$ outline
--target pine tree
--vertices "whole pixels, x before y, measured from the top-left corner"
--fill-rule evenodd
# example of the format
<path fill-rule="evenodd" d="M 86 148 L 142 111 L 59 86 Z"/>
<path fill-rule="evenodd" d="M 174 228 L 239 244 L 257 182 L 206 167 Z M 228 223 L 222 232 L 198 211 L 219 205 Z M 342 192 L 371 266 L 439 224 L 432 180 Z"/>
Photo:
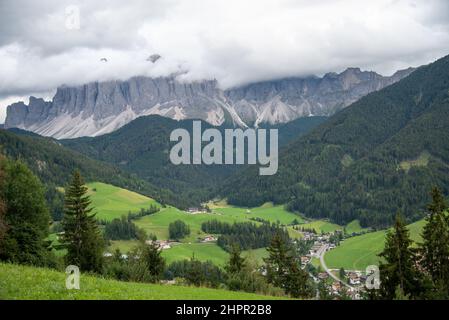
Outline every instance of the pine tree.
<path fill-rule="evenodd" d="M 346 273 L 344 268 L 342 266 L 339 271 L 339 276 L 342 281 L 344 281 L 346 277 Z"/>
<path fill-rule="evenodd" d="M 2 241 L 4 238 L 6 234 L 7 229 L 7 225 L 5 220 L 6 208 L 6 204 L 4 200 L 2 195 L 4 188 L 5 179 L 6 179 L 3 167 L 3 163 L 5 163 L 5 158 L 4 160 L 0 154 L 0 255 L 1 257 L 2 245 Z"/>
<path fill-rule="evenodd" d="M 2 205 L 4 213 L 3 217 L 2 228 L 5 232 L 5 227 L 8 226 L 8 230 L 4 235 L 0 250 L 0 260 L 4 260 L 16 263 L 39 265 L 46 265 L 51 254 L 47 249 L 47 244 L 45 240 L 49 232 L 49 226 L 50 216 L 46 205 L 44 188 L 38 178 L 29 170 L 27 166 L 20 161 L 9 161 L 1 158 L 0 163 L 3 173 L 0 189 L 0 197 L 4 202 Z"/>
<path fill-rule="evenodd" d="M 268 258 L 264 259 L 266 267 L 267 277 L 268 282 L 278 287 L 284 288 L 284 285 L 286 280 L 286 276 L 288 272 L 289 265 L 292 258 L 291 253 L 286 243 L 278 232 L 273 237 L 270 245 L 267 249 L 269 255 Z"/>
<path fill-rule="evenodd" d="M 304 270 L 300 268 L 300 263 L 294 259 L 289 262 L 289 266 L 287 275 L 285 280 L 285 284 L 286 292 L 292 295 L 293 297 L 298 298 L 302 297 L 305 298 L 311 296 L 312 292 L 312 288 L 309 285 L 309 278 L 308 273 Z"/>
<path fill-rule="evenodd" d="M 144 263 L 145 263 L 151 277 L 151 282 L 155 283 L 160 280 L 165 269 L 165 259 L 161 256 L 161 252 L 160 247 L 154 240 L 151 244 L 147 245 L 148 244 L 143 244 L 142 253 L 142 259 Z"/>
<path fill-rule="evenodd" d="M 239 273 L 245 266 L 245 258 L 241 257 L 241 253 L 240 248 L 238 244 L 234 243 L 231 247 L 230 252 L 229 262 L 228 263 L 225 267 L 225 269 L 228 273 L 233 274 Z"/>
<path fill-rule="evenodd" d="M 201 262 L 196 259 L 195 258 L 194 253 L 191 258 L 190 262 L 188 265 L 188 269 L 185 276 L 187 281 L 191 284 L 195 285 L 196 286 L 200 286 L 204 281 L 204 275 L 201 269 L 202 267 Z"/>
<path fill-rule="evenodd" d="M 433 188 L 431 193 L 432 201 L 428 206 L 428 214 L 426 218 L 427 224 L 424 226 L 422 236 L 423 242 L 420 246 L 420 252 L 422 256 L 421 264 L 429 274 L 435 287 L 446 292 L 446 294 L 449 293 L 449 232 L 448 219 L 445 214 L 447 207 L 441 192 L 438 188 Z"/>
<path fill-rule="evenodd" d="M 6 235 L 7 227 L 5 220 L 6 206 L 5 202 L 0 197 L 0 251 L 1 249 L 1 245 L 2 241 Z"/>
<path fill-rule="evenodd" d="M 267 278 L 268 282 L 276 286 L 284 289 L 286 293 L 290 294 L 294 297 L 307 297 L 312 293 L 308 281 L 308 273 L 300 268 L 300 263 L 290 247 L 279 231 L 273 237 L 270 245 L 267 249 L 269 257 L 264 260 L 266 264 Z"/>
<path fill-rule="evenodd" d="M 67 248 L 66 263 L 78 266 L 82 271 L 89 271 L 100 272 L 102 268 L 103 258 L 104 241 L 99 230 L 91 204 L 90 198 L 87 194 L 87 188 L 79 171 L 75 171 L 73 175 L 71 183 L 66 190 L 65 199 L 64 218 L 62 222 L 64 233 L 61 240 L 62 244 Z"/>
<path fill-rule="evenodd" d="M 412 241 L 409 236 L 409 232 L 400 214 L 397 214 L 393 230 L 388 232 L 386 237 L 385 248 L 379 256 L 385 259 L 386 263 L 381 263 L 379 267 L 381 279 L 380 293 L 380 298 L 389 300 L 393 299 L 400 294 L 400 296 L 418 297 L 420 293 L 420 283 L 418 273 L 415 264 L 415 256 L 413 250 L 411 249 Z"/>

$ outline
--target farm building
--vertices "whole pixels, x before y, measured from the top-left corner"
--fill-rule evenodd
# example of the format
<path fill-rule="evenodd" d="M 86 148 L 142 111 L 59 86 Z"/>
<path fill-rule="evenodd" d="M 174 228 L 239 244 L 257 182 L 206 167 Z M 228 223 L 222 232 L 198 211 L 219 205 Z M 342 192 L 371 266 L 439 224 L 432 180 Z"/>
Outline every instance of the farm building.
<path fill-rule="evenodd" d="M 204 237 L 201 242 L 212 242 L 217 241 L 217 237 L 216 237 L 212 235 L 207 235 L 209 236 Z"/>

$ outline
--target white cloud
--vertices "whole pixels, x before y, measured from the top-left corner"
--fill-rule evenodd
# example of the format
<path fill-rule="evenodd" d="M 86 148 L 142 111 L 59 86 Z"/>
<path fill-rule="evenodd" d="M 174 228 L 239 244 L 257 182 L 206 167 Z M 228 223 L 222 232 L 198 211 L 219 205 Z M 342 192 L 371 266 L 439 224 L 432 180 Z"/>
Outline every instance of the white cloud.
<path fill-rule="evenodd" d="M 187 0 L 85 1 L 47 0 L 38 2 L 22 0 L 16 1 L 0 0 L 0 99 L 49 91 L 63 84 L 74 85 L 96 80 L 125 79 L 135 75 L 165 75 L 181 70 L 190 71 L 182 77 L 189 79 L 216 78 L 224 88 L 249 82 L 291 76 L 302 76 L 342 70 L 351 65 L 388 74 L 398 69 L 427 63 L 449 53 L 449 5 L 447 1 L 381 0 L 372 1 L 350 0 L 318 1 L 296 0 Z M 66 17 L 65 7 L 69 5 L 78 5 L 80 9 L 80 30 L 69 30 L 65 27 Z M 154 64 L 145 60 L 151 53 L 160 53 L 163 58 Z M 99 60 L 104 57 L 108 59 L 107 64 Z M 0 109 L 5 104 L 2 99 Z"/>

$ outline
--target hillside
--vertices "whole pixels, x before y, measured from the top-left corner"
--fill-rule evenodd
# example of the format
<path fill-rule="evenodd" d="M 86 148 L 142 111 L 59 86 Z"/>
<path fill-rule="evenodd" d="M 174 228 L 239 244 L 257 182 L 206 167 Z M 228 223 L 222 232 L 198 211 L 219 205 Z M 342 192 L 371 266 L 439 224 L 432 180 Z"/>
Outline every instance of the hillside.
<path fill-rule="evenodd" d="M 69 149 L 61 145 L 58 141 L 51 138 L 41 137 L 35 134 L 20 130 L 10 131 L 0 129 L 0 152 L 12 159 L 20 159 L 26 163 L 29 168 L 34 172 L 47 187 L 47 199 L 53 210 L 60 210 L 61 203 L 61 197 L 60 193 L 56 191 L 56 187 L 64 187 L 68 182 L 74 170 L 78 168 L 86 181 L 100 181 L 118 186 L 147 195 L 162 201 L 174 203 L 178 201 L 176 196 L 168 191 L 157 188 L 148 182 L 142 180 L 110 164 L 92 159 L 77 152 Z M 59 209 L 55 208 L 59 205 Z"/>
<path fill-rule="evenodd" d="M 330 268 L 338 269 L 342 267 L 348 270 L 364 270 L 369 265 L 377 265 L 380 259 L 377 255 L 384 249 L 386 230 L 369 233 L 344 240 L 338 247 L 326 253 L 325 258 L 326 265 Z M 425 223 L 424 219 L 416 222 L 407 226 L 410 231 L 410 238 L 416 243 L 421 241 L 421 233 Z"/>
<path fill-rule="evenodd" d="M 182 199 L 172 204 L 183 209 L 189 206 L 198 206 L 200 202 L 209 200 L 214 193 L 218 183 L 233 173 L 241 170 L 241 166 L 221 165 L 184 165 L 176 166 L 171 163 L 169 157 L 170 148 L 174 145 L 169 139 L 171 131 L 182 128 L 192 132 L 192 120 L 177 121 L 153 115 L 138 118 L 114 132 L 93 138 L 82 138 L 59 141 L 65 146 L 95 159 L 113 164 L 153 184 L 170 190 Z M 326 117 L 308 117 L 310 118 L 299 119 L 287 124 L 274 126 L 279 130 L 279 142 L 281 146 L 287 144 L 293 139 L 306 133 L 318 125 L 325 121 Z M 202 122 L 202 130 L 213 127 L 206 122 Z M 229 127 L 228 126 L 215 127 L 222 131 Z"/>
<path fill-rule="evenodd" d="M 89 187 L 88 194 L 91 198 L 93 207 L 97 213 L 96 218 L 100 220 L 104 220 L 109 221 L 113 219 L 118 218 L 131 212 L 136 213 L 140 211 L 140 209 L 148 209 L 151 205 L 160 206 L 155 200 L 134 192 L 107 184 L 99 182 L 93 182 L 86 185 Z"/>
<path fill-rule="evenodd" d="M 33 299 L 42 300 L 74 300 L 197 300 L 257 300 L 276 299 L 274 297 L 231 291 L 202 288 L 165 285 L 120 282 L 113 280 L 109 280 L 91 276 L 81 275 L 80 282 L 80 290 L 67 290 L 65 286 L 66 278 L 65 273 L 47 269 L 7 264 L 0 263 L 0 300 L 5 299 L 15 299 L 24 300 Z"/>
<path fill-rule="evenodd" d="M 192 121 L 177 121 L 158 116 L 149 116 L 138 118 L 115 132 L 94 138 L 83 138 L 68 140 L 61 140 L 61 144 L 95 159 L 113 164 L 155 185 L 169 189 L 176 194 L 182 196 L 182 201 L 172 204 L 182 208 L 190 206 L 195 206 L 208 199 L 210 191 L 215 185 L 218 178 L 223 176 L 227 171 L 235 169 L 230 166 L 216 166 L 212 167 L 203 165 L 195 166 L 191 165 L 177 166 L 170 163 L 169 154 L 171 146 L 170 133 L 177 128 L 183 128 L 192 131 Z M 202 121 L 202 128 L 212 127 Z"/>
<path fill-rule="evenodd" d="M 290 209 L 301 212 L 310 217 L 319 218 L 326 217 L 341 225 L 356 219 L 364 226 L 388 226 L 397 211 L 402 211 L 409 221 L 415 221 L 423 216 L 422 211 L 429 199 L 429 192 L 432 186 L 438 185 L 447 196 L 449 188 L 449 108 L 449 56 L 418 69 L 406 78 L 384 89 L 366 96 L 332 117 L 309 133 L 290 144 L 279 156 L 279 169 L 277 175 L 269 177 L 260 177 L 253 167 L 243 174 L 236 175 L 227 180 L 221 189 L 221 195 L 226 196 L 231 204 L 246 206 L 256 206 L 266 202 L 287 203 Z"/>

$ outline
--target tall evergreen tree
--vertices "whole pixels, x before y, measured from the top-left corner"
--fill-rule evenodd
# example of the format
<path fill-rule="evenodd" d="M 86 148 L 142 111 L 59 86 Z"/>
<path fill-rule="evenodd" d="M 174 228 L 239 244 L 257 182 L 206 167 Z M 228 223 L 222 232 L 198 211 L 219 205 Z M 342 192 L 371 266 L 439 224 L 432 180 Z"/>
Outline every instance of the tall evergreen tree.
<path fill-rule="evenodd" d="M 4 190 L 5 179 L 6 179 L 3 167 L 3 163 L 5 163 L 5 158 L 4 160 L 0 154 L 0 254 L 1 256 L 2 245 L 2 241 L 6 235 L 7 227 L 5 219 L 6 209 L 6 204 L 3 198 L 2 194 L 2 190 Z"/>
<path fill-rule="evenodd" d="M 300 267 L 301 264 L 296 259 L 292 259 L 289 263 L 288 273 L 285 280 L 285 284 L 286 292 L 290 294 L 296 298 L 302 297 L 304 298 L 309 297 L 313 294 L 311 286 L 309 284 L 309 276 L 307 272 Z"/>
<path fill-rule="evenodd" d="M 300 268 L 300 264 L 290 245 L 286 241 L 280 232 L 278 232 L 273 236 L 270 247 L 266 248 L 269 254 L 269 257 L 265 259 L 268 282 L 278 287 L 283 288 L 286 292 L 294 297 L 308 297 L 311 293 L 311 289 L 308 282 L 308 273 Z"/>
<path fill-rule="evenodd" d="M 231 274 L 235 274 L 241 271 L 245 266 L 245 258 L 242 257 L 240 247 L 237 243 L 233 243 L 231 246 L 230 251 L 230 255 L 228 263 L 225 267 L 226 271 Z"/>
<path fill-rule="evenodd" d="M 395 298 L 399 292 L 403 296 L 409 296 L 413 298 L 417 297 L 421 294 L 420 289 L 420 285 L 419 274 L 416 268 L 415 259 L 415 255 L 411 247 L 412 241 L 409 236 L 409 232 L 400 214 L 397 214 L 393 230 L 388 232 L 386 237 L 385 248 L 379 256 L 385 259 L 385 263 L 380 263 L 379 270 L 380 270 L 381 284 L 379 292 L 380 298 L 390 300 Z"/>
<path fill-rule="evenodd" d="M 266 268 L 268 282 L 278 287 L 284 288 L 284 286 L 289 267 L 290 260 L 292 260 L 291 251 L 287 244 L 278 232 L 273 237 L 270 245 L 267 249 L 269 255 L 268 258 L 264 259 Z"/>
<path fill-rule="evenodd" d="M 204 283 L 205 279 L 204 275 L 201 269 L 202 267 L 201 262 L 195 258 L 194 254 L 193 254 L 190 261 L 185 277 L 189 284 L 192 284 L 196 286 L 200 286 L 203 282 Z"/>
<path fill-rule="evenodd" d="M 89 271 L 100 272 L 102 268 L 103 258 L 104 241 L 99 230 L 95 217 L 95 213 L 92 213 L 91 201 L 87 193 L 88 188 L 84 184 L 83 179 L 79 171 L 75 171 L 70 184 L 66 190 L 64 216 L 62 223 L 64 231 L 62 238 L 62 242 L 67 249 L 66 263 L 78 266 L 82 271 Z"/>
<path fill-rule="evenodd" d="M 165 269 L 165 259 L 161 255 L 161 251 L 159 245 L 153 241 L 152 243 L 148 245 L 142 242 L 142 256 L 141 258 L 146 265 L 147 268 L 151 277 L 151 282 L 155 283 L 159 281 L 161 278 Z"/>
<path fill-rule="evenodd" d="M 4 260 L 18 263 L 38 265 L 45 265 L 50 254 L 47 249 L 47 245 L 44 238 L 48 237 L 50 216 L 46 204 L 43 186 L 37 177 L 20 161 L 9 161 L 3 158 L 0 163 L 3 172 L 0 189 L 0 199 L 3 199 L 2 207 L 4 221 L 0 223 L 4 233 L 7 224 L 8 229 L 1 244 L 0 253 L 0 260 Z"/>
<path fill-rule="evenodd" d="M 7 227 L 5 220 L 6 206 L 4 201 L 0 197 L 0 251 L 1 249 L 1 245 L 2 241 L 6 235 Z"/>
<path fill-rule="evenodd" d="M 426 218 L 427 224 L 424 226 L 422 234 L 423 242 L 420 246 L 420 252 L 422 256 L 421 264 L 426 270 L 431 278 L 435 288 L 445 291 L 447 295 L 449 292 L 449 231 L 448 218 L 445 213 L 447 209 L 447 205 L 444 200 L 442 193 L 438 188 L 433 188 L 431 193 L 432 201 L 428 206 L 428 214 Z"/>

